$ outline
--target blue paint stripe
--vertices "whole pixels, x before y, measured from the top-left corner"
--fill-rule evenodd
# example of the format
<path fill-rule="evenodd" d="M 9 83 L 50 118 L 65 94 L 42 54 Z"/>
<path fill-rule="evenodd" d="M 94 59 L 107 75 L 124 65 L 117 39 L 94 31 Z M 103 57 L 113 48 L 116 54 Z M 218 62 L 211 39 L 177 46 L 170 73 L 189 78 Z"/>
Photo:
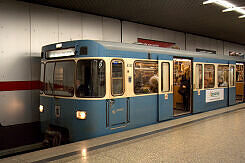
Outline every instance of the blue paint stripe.
<path fill-rule="evenodd" d="M 193 58 L 193 62 L 200 62 L 209 63 L 213 63 L 228 64 L 229 62 L 229 60 L 220 59 L 210 58 L 195 57 Z"/>
<path fill-rule="evenodd" d="M 87 152 L 89 152 L 100 149 L 110 146 L 118 144 L 140 138 L 147 136 L 153 135 L 161 132 L 176 128 L 191 124 L 197 122 L 204 120 L 205 120 L 222 115 L 234 112 L 240 110 L 245 109 L 245 107 L 240 107 L 242 108 L 239 108 L 229 111 L 213 115 L 195 120 L 194 120 L 180 124 L 173 126 L 161 129 L 160 129 L 146 133 L 134 136 L 119 140 L 103 144 L 92 147 L 87 148 Z M 48 158 L 37 161 L 32 162 L 35 163 L 45 163 L 47 162 L 59 160 L 67 157 L 71 157 L 72 156 L 81 154 L 81 150 L 76 151 L 72 152 L 71 152 Z"/>

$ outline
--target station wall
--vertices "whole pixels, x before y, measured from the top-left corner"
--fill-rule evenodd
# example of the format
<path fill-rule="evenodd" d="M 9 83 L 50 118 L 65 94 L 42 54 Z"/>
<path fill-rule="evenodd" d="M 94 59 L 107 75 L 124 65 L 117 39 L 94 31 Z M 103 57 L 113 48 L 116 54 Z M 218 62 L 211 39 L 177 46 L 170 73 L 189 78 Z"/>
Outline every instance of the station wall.
<path fill-rule="evenodd" d="M 127 43 L 135 43 L 137 42 L 137 38 L 143 38 L 147 39 L 154 40 L 169 42 L 176 43 L 176 44 L 181 50 L 185 50 L 185 33 L 173 31 L 166 29 L 154 27 L 146 25 L 138 24 L 130 22 L 124 21 L 122 23 L 122 42 Z"/>
<path fill-rule="evenodd" d="M 195 35 L 191 34 L 186 34 L 186 50 L 191 51 L 196 51 L 197 47 L 199 49 L 203 49 L 215 51 L 217 55 L 222 55 L 224 54 L 223 51 L 224 48 L 223 41 L 209 38 Z"/>
<path fill-rule="evenodd" d="M 125 21 L 99 16 L 76 12 L 16 1 L 0 0 L 0 107 L 0 123 L 4 126 L 26 123 L 30 123 L 39 120 L 39 113 L 38 109 L 39 103 L 39 92 L 37 84 L 39 80 L 40 70 L 40 52 L 43 45 L 64 41 L 84 39 L 102 40 L 129 43 L 133 43 L 137 42 L 137 38 L 142 38 L 176 43 L 180 49 L 194 51 L 199 48 L 214 50 L 220 55 L 228 55 L 230 50 L 245 53 L 245 47 L 240 45 L 185 33 Z"/>
<path fill-rule="evenodd" d="M 229 52 L 236 51 L 234 52 L 245 54 L 245 46 L 241 45 L 228 42 L 224 41 L 224 55 L 229 55 Z"/>

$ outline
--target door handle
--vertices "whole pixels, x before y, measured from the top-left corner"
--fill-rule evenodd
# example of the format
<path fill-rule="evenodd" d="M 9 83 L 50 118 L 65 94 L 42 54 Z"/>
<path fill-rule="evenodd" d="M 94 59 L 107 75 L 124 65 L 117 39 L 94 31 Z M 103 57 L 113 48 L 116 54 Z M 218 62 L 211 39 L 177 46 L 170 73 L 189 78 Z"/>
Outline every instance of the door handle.
<path fill-rule="evenodd" d="M 109 100 L 110 108 L 115 104 L 115 100 L 113 99 L 111 99 Z"/>

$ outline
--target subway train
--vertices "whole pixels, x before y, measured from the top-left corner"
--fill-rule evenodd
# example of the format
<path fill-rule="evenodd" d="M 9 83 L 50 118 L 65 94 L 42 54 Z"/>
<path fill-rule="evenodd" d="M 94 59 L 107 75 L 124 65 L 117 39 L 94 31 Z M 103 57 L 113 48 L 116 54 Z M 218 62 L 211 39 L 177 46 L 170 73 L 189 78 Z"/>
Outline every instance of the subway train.
<path fill-rule="evenodd" d="M 109 134 L 157 123 L 178 117 L 208 111 L 233 105 L 239 102 L 243 102 L 244 96 L 244 59 L 242 58 L 227 56 L 221 56 L 210 54 L 184 51 L 180 50 L 141 45 L 89 40 L 78 40 L 47 45 L 42 48 L 41 65 L 41 80 L 40 104 L 39 109 L 40 113 L 41 129 L 44 136 L 44 144 L 51 146 L 56 146 L 68 142 L 73 142 Z"/>

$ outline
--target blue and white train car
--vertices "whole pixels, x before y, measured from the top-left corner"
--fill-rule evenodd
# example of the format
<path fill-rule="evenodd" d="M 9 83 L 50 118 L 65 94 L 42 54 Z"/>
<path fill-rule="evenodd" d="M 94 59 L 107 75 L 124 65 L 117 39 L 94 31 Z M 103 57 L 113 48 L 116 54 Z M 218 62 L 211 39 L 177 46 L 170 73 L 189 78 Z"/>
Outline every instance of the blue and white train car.
<path fill-rule="evenodd" d="M 46 138 L 45 142 L 53 145 L 57 145 L 68 140 L 72 142 L 113 133 L 156 123 L 182 115 L 202 112 L 232 105 L 234 105 L 236 100 L 235 73 L 237 58 L 212 55 L 192 52 L 139 45 L 87 40 L 73 41 L 47 45 L 42 48 L 42 57 L 41 80 L 43 84 L 40 99 L 40 112 L 42 131 L 46 131 Z M 187 83 L 184 87 L 183 83 Z"/>

